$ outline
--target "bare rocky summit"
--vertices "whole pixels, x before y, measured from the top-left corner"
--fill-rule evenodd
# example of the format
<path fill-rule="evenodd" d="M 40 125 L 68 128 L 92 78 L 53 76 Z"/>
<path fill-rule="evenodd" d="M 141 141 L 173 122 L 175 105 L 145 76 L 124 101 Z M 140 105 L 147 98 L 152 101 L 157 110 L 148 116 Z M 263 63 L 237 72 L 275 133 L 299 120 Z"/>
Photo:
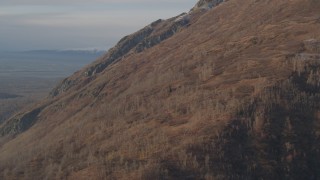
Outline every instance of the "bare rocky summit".
<path fill-rule="evenodd" d="M 226 0 L 199 0 L 198 2 L 193 9 L 194 10 L 201 8 L 204 9 L 212 8 L 218 5 L 223 2 L 228 1 Z"/>

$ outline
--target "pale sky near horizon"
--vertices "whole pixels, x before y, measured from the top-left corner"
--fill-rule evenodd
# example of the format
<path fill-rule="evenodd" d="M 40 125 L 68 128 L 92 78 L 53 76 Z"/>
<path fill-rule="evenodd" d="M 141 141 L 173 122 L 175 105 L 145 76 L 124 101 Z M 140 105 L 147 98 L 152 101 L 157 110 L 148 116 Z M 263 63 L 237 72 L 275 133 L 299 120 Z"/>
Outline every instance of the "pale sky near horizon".
<path fill-rule="evenodd" d="M 15 51 L 28 50 L 51 49 L 107 49 L 113 46 L 121 37 L 134 32 L 154 21 L 158 19 L 166 19 L 184 12 L 188 12 L 198 0 L 101 0 L 7 0 L 0 0 L 0 51 Z"/>

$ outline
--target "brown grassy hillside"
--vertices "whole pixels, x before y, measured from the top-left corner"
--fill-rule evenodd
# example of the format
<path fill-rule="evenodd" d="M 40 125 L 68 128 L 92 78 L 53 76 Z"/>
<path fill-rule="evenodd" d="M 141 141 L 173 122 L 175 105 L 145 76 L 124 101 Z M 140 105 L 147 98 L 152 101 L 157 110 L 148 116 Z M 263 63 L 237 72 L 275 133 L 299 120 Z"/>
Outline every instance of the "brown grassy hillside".
<path fill-rule="evenodd" d="M 0 129 L 0 179 L 201 179 L 319 179 L 320 175 L 319 105 L 320 89 L 319 63 L 320 57 L 320 2 L 313 0 L 267 0 L 229 0 L 207 11 L 198 9 L 190 23 L 168 38 L 140 52 L 132 51 L 109 64 L 102 58 L 90 66 L 78 72 L 60 85 L 55 96 L 45 99 L 32 109 L 8 120 Z M 108 64 L 94 74 L 85 74 L 91 67 L 95 68 L 102 63 Z"/>

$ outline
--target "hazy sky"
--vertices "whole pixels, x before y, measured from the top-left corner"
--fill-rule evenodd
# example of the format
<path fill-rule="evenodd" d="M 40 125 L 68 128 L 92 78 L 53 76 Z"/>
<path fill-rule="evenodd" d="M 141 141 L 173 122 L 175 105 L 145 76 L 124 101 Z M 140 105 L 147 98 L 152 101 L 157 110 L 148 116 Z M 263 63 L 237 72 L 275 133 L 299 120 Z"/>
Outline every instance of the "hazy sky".
<path fill-rule="evenodd" d="M 159 18 L 164 19 L 189 11 L 198 0 L 0 0 L 0 51 L 30 50 L 39 49 L 91 49 L 96 48 L 101 49 L 105 49 L 109 48 L 125 35 L 132 33 Z"/>

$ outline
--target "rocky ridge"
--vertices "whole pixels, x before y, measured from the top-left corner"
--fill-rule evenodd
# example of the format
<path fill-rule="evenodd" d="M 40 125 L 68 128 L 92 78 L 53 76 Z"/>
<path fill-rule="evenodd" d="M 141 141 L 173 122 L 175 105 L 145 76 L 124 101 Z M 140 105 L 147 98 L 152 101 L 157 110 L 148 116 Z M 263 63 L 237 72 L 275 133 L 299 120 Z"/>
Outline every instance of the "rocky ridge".
<path fill-rule="evenodd" d="M 192 10 L 201 9 L 210 9 L 220 4 L 221 3 L 227 1 L 225 0 L 199 0 L 198 2 Z"/>
<path fill-rule="evenodd" d="M 160 19 L 152 23 L 138 31 L 130 35 L 124 37 L 99 60 L 93 64 L 83 70 L 82 76 L 88 77 L 84 79 L 88 79 L 98 73 L 102 72 L 108 66 L 118 60 L 131 53 L 139 53 L 146 49 L 150 48 L 156 45 L 169 38 L 178 32 L 189 26 L 189 25 L 197 20 L 201 14 L 206 12 L 202 10 L 207 10 L 212 8 L 224 2 L 224 0 L 201 0 L 187 13 L 183 13 L 175 17 L 165 20 Z M 64 80 L 51 92 L 51 96 L 56 96 L 61 93 L 66 91 L 76 84 L 81 84 L 79 78 L 75 79 L 71 77 Z"/>
<path fill-rule="evenodd" d="M 90 65 L 77 72 L 73 75 L 65 79 L 54 88 L 50 93 L 51 103 L 54 102 L 54 98 L 62 94 L 84 87 L 92 81 L 110 65 L 119 61 L 124 58 L 133 54 L 140 53 L 147 49 L 151 48 L 173 36 L 197 21 L 198 19 L 210 9 L 225 1 L 222 0 L 201 0 L 187 13 L 183 13 L 175 17 L 164 20 L 160 19 L 153 22 L 135 33 L 128 35 L 119 40 L 119 41 L 113 48 L 109 49 L 107 53 Z M 40 105 L 30 112 L 20 113 L 11 118 L 0 126 L 0 136 L 15 135 L 27 130 L 38 121 L 37 117 L 44 108 L 50 103 L 46 103 L 46 105 Z"/>

